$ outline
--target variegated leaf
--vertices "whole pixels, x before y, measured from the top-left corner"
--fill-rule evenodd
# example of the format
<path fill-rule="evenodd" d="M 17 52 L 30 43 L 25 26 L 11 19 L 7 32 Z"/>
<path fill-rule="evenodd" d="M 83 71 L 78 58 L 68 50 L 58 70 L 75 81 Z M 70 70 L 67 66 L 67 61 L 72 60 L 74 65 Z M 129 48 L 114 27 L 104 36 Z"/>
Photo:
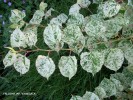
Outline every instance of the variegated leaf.
<path fill-rule="evenodd" d="M 117 90 L 116 91 L 116 87 L 114 83 L 110 80 L 106 78 L 104 78 L 101 82 L 99 86 L 101 87 L 105 90 L 107 97 L 109 97 L 115 95 Z"/>
<path fill-rule="evenodd" d="M 57 16 L 57 18 L 59 21 L 59 22 L 63 24 L 64 23 L 67 21 L 68 17 L 66 14 L 62 13 L 61 14 Z"/>
<path fill-rule="evenodd" d="M 24 74 L 29 71 L 30 65 L 30 60 L 23 55 L 19 54 L 18 53 L 16 59 L 14 63 L 14 67 L 18 73 L 19 72 L 20 74 Z"/>
<path fill-rule="evenodd" d="M 96 37 L 100 37 L 104 35 L 106 30 L 106 28 L 102 20 L 100 19 L 91 18 L 91 20 L 87 23 L 85 27 L 85 31 L 87 34 L 87 35 Z"/>
<path fill-rule="evenodd" d="M 23 32 L 18 28 L 16 28 L 13 32 L 10 37 L 11 46 L 14 47 L 24 47 L 25 49 L 26 45 L 25 38 L 26 38 Z"/>
<path fill-rule="evenodd" d="M 10 50 L 6 55 L 4 59 L 3 58 L 3 63 L 5 67 L 5 68 L 9 66 L 13 65 L 14 61 L 15 63 L 16 57 L 16 53 L 15 53 Z"/>
<path fill-rule="evenodd" d="M 70 15 L 70 17 L 67 22 L 67 25 L 71 25 L 70 24 L 77 26 L 76 25 L 80 27 L 83 25 L 84 21 L 84 16 L 82 14 L 78 13 L 74 13 Z"/>
<path fill-rule="evenodd" d="M 94 73 L 95 74 L 101 70 L 102 66 L 104 63 L 104 55 L 101 53 L 97 51 L 92 51 L 94 52 L 85 52 L 80 55 L 80 63 L 83 69 L 87 71 L 88 72 L 92 73 L 94 77 Z"/>
<path fill-rule="evenodd" d="M 37 26 L 29 24 L 24 28 L 24 31 L 23 31 L 25 35 L 25 39 L 26 45 L 30 47 L 31 49 L 31 47 L 36 45 L 37 39 Z"/>
<path fill-rule="evenodd" d="M 55 69 L 55 65 L 53 61 L 50 57 L 41 55 L 39 55 L 36 60 L 36 68 L 39 74 L 44 77 L 48 79 L 46 80 L 48 80 L 50 76 L 54 73 Z"/>
<path fill-rule="evenodd" d="M 82 97 L 80 96 L 71 95 L 73 96 L 69 99 L 72 100 L 82 100 Z"/>
<path fill-rule="evenodd" d="M 130 90 L 133 91 L 133 79 L 130 86 Z"/>
<path fill-rule="evenodd" d="M 77 0 L 77 2 L 82 8 L 86 8 L 91 4 L 90 0 Z"/>
<path fill-rule="evenodd" d="M 77 3 L 73 5 L 72 5 L 70 9 L 69 10 L 69 15 L 76 13 L 79 13 L 79 11 L 81 8 Z"/>
<path fill-rule="evenodd" d="M 45 19 L 49 18 L 50 16 L 51 18 L 51 12 L 55 10 L 52 8 L 50 8 L 45 14 Z"/>
<path fill-rule="evenodd" d="M 124 55 L 122 50 L 117 48 L 113 49 L 111 49 L 110 53 L 108 55 L 106 60 L 105 61 L 104 65 L 111 70 L 116 71 L 121 68 L 122 65 L 124 60 Z"/>
<path fill-rule="evenodd" d="M 115 0 L 113 1 L 114 0 L 110 1 L 107 1 L 102 4 L 100 4 L 98 9 L 100 10 L 98 11 L 102 11 L 101 12 L 105 18 L 108 17 L 112 17 L 116 15 L 119 11 L 121 7 L 119 3 L 118 5 L 117 1 L 116 3 Z"/>
<path fill-rule="evenodd" d="M 80 100 L 100 100 L 98 96 L 92 92 L 85 91 L 87 92 L 83 95 L 83 99 Z"/>
<path fill-rule="evenodd" d="M 76 74 L 77 70 L 77 60 L 75 56 L 62 56 L 59 61 L 59 65 L 58 63 L 59 69 L 61 73 L 64 77 L 68 77 L 69 79 L 69 80 Z"/>
<path fill-rule="evenodd" d="M 57 25 L 51 25 L 49 24 L 45 29 L 43 33 L 44 40 L 47 45 L 53 50 L 58 51 L 62 48 L 64 43 L 63 43 L 61 39 L 62 39 L 62 32 L 59 26 Z"/>
<path fill-rule="evenodd" d="M 25 12 L 20 11 L 17 9 L 13 9 L 15 10 L 11 10 L 11 15 L 10 20 L 12 23 L 16 23 L 16 25 L 19 21 L 23 20 L 23 19 L 26 15 L 25 16 Z"/>
<path fill-rule="evenodd" d="M 36 10 L 36 11 L 33 16 L 29 23 L 32 24 L 39 25 L 41 22 L 44 15 L 44 11 L 40 10 Z"/>
<path fill-rule="evenodd" d="M 94 93 L 98 96 L 100 100 L 102 100 L 102 99 L 107 97 L 106 94 L 105 90 L 101 87 L 97 86 L 99 87 L 96 87 Z"/>
<path fill-rule="evenodd" d="M 47 3 L 41 2 L 39 6 L 39 9 L 43 11 L 44 11 L 47 6 Z"/>

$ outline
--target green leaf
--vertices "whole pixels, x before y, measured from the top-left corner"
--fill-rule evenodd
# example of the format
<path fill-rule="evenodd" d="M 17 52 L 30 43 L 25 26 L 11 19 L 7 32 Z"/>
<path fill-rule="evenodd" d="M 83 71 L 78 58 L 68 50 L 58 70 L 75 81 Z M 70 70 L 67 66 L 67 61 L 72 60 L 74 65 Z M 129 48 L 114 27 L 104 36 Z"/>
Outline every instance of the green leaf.
<path fill-rule="evenodd" d="M 19 72 L 20 74 L 24 74 L 28 72 L 30 67 L 30 60 L 24 56 L 20 54 L 17 54 L 17 55 L 16 59 L 14 63 L 14 67 L 18 73 Z"/>
<path fill-rule="evenodd" d="M 104 78 L 101 82 L 99 86 L 103 88 L 105 90 L 107 97 L 111 97 L 110 96 L 116 95 L 116 90 L 117 92 L 115 84 L 110 80 L 106 78 Z"/>
<path fill-rule="evenodd" d="M 39 9 L 43 11 L 44 11 L 47 6 L 47 3 L 41 2 L 39 6 Z"/>
<path fill-rule="evenodd" d="M 100 100 L 98 96 L 95 94 L 91 92 L 85 91 L 87 92 L 83 95 L 83 99 L 81 100 Z"/>
<path fill-rule="evenodd" d="M 36 60 L 36 68 L 39 74 L 44 77 L 48 79 L 46 80 L 48 80 L 50 76 L 54 73 L 55 69 L 55 65 L 53 61 L 50 57 L 41 55 L 39 55 Z"/>
<path fill-rule="evenodd" d="M 17 9 L 13 9 L 15 10 L 11 10 L 11 15 L 10 20 L 11 22 L 16 24 L 20 21 L 26 16 L 25 13 L 25 12 L 20 11 Z"/>
<path fill-rule="evenodd" d="M 59 65 L 58 63 L 59 69 L 61 73 L 64 77 L 68 77 L 69 79 L 69 80 L 76 74 L 77 70 L 77 60 L 75 56 L 62 56 L 59 61 Z"/>
<path fill-rule="evenodd" d="M 51 25 L 49 24 L 45 29 L 43 33 L 44 40 L 47 45 L 53 50 L 57 51 L 57 52 L 62 48 L 64 44 L 61 39 L 62 39 L 62 32 L 59 26 L 57 25 Z"/>
<path fill-rule="evenodd" d="M 130 86 L 130 90 L 133 91 L 133 79 Z"/>
<path fill-rule="evenodd" d="M 110 53 L 108 55 L 106 60 L 105 61 L 104 65 L 111 70 L 116 71 L 121 68 L 124 60 L 124 55 L 122 50 L 117 48 L 113 49 L 111 49 Z"/>
<path fill-rule="evenodd" d="M 16 57 L 16 53 L 14 53 L 10 50 L 6 55 L 4 59 L 3 58 L 3 63 L 5 67 L 5 68 L 9 66 L 13 65 L 14 61 L 15 63 Z"/>
<path fill-rule="evenodd" d="M 13 32 L 10 37 L 11 46 L 14 47 L 22 47 L 26 48 L 27 46 L 26 45 L 25 38 L 26 38 L 23 32 L 18 28 L 16 28 Z"/>
<path fill-rule="evenodd" d="M 104 98 L 106 98 L 106 94 L 105 90 L 101 87 L 97 86 L 99 87 L 96 87 L 94 92 L 99 98 L 101 100 Z"/>
<path fill-rule="evenodd" d="M 85 52 L 80 55 L 80 63 L 83 69 L 87 71 L 88 72 L 92 73 L 94 77 L 94 73 L 95 74 L 101 70 L 102 66 L 104 63 L 104 55 L 101 53 L 97 51 L 92 51 L 94 52 Z"/>

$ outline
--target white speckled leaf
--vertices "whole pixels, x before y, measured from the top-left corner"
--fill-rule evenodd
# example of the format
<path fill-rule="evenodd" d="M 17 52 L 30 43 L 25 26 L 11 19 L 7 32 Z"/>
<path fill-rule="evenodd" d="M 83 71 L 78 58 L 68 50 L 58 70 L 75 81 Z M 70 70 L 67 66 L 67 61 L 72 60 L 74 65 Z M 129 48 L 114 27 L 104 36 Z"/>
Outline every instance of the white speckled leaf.
<path fill-rule="evenodd" d="M 16 28 L 13 32 L 10 37 L 11 46 L 14 47 L 24 47 L 25 49 L 26 45 L 25 40 L 25 36 L 23 32 L 18 28 Z"/>
<path fill-rule="evenodd" d="M 44 40 L 47 45 L 53 50 L 59 51 L 63 46 L 64 43 L 61 41 L 62 36 L 62 32 L 59 26 L 57 25 L 51 25 L 49 24 L 45 29 L 43 33 Z"/>
<path fill-rule="evenodd" d="M 47 3 L 41 2 L 39 6 L 39 9 L 43 11 L 44 11 L 47 6 Z"/>
<path fill-rule="evenodd" d="M 16 53 L 14 53 L 10 50 L 6 55 L 4 59 L 3 58 L 3 63 L 5 67 L 5 68 L 9 66 L 13 65 L 14 61 L 15 63 L 16 57 Z"/>
<path fill-rule="evenodd" d="M 67 43 L 68 44 L 72 44 L 76 42 L 74 41 L 79 41 L 80 39 L 83 35 L 79 27 L 75 25 L 71 25 L 73 24 L 69 25 L 62 31 L 64 32 L 63 41 Z"/>
<path fill-rule="evenodd" d="M 69 15 L 76 13 L 79 13 L 79 10 L 82 8 L 77 4 L 75 4 L 71 6 L 69 10 Z"/>
<path fill-rule="evenodd" d="M 97 86 L 99 87 L 96 87 L 94 93 L 98 96 L 100 100 L 103 100 L 103 98 L 106 98 L 106 94 L 105 90 L 101 87 Z"/>
<path fill-rule="evenodd" d="M 12 10 L 11 9 L 11 14 L 10 21 L 13 23 L 17 23 L 23 19 L 26 15 L 25 16 L 25 12 L 20 11 L 16 9 Z"/>
<path fill-rule="evenodd" d="M 50 57 L 41 55 L 39 55 L 36 60 L 36 68 L 39 74 L 44 77 L 48 79 L 46 80 L 48 80 L 50 76 L 54 73 L 55 69 L 55 65 L 53 61 Z"/>
<path fill-rule="evenodd" d="M 122 50 L 117 48 L 113 49 L 111 49 L 110 53 L 108 55 L 107 59 L 105 61 L 104 65 L 111 70 L 116 71 L 121 68 L 122 65 L 124 60 L 124 55 Z"/>
<path fill-rule="evenodd" d="M 72 24 L 72 25 L 76 25 L 81 27 L 83 25 L 84 21 L 84 16 L 82 14 L 78 13 L 74 13 L 70 15 L 70 17 L 67 22 L 67 25 Z"/>
<path fill-rule="evenodd" d="M 60 23 L 65 23 L 67 21 L 68 17 L 66 14 L 62 13 L 61 14 L 57 16 L 57 20 L 58 19 Z"/>
<path fill-rule="evenodd" d="M 112 1 L 108 1 L 104 2 L 104 4 L 100 4 L 99 6 L 99 10 L 100 9 L 102 14 L 103 14 L 104 17 L 111 17 L 116 15 L 119 11 L 121 7 L 120 4 L 116 3 L 118 2 Z"/>
<path fill-rule="evenodd" d="M 50 16 L 51 18 L 51 12 L 55 10 L 52 8 L 50 8 L 45 14 L 45 19 L 49 18 Z"/>
<path fill-rule="evenodd" d="M 29 24 L 25 27 L 25 28 L 23 32 L 24 32 L 25 36 L 25 41 L 27 46 L 31 47 L 36 45 L 37 39 L 37 26 Z"/>
<path fill-rule="evenodd" d="M 29 71 L 30 65 L 30 60 L 23 55 L 19 54 L 17 54 L 16 61 L 14 63 L 14 67 L 16 70 L 17 71 L 21 74 L 24 74 Z"/>
<path fill-rule="evenodd" d="M 91 92 L 85 91 L 87 92 L 83 95 L 83 99 L 81 100 L 100 100 L 98 96 L 92 92 Z"/>
<path fill-rule="evenodd" d="M 72 100 L 82 100 L 82 97 L 80 96 L 71 95 L 73 96 L 69 99 Z"/>
<path fill-rule="evenodd" d="M 122 36 L 126 37 L 133 36 L 133 24 L 129 24 L 131 25 L 125 26 L 123 27 L 122 32 Z"/>
<path fill-rule="evenodd" d="M 104 55 L 101 53 L 97 51 L 92 51 L 94 52 L 85 52 L 80 55 L 80 60 L 81 58 L 80 63 L 83 69 L 87 71 L 88 72 L 92 73 L 94 77 L 94 73 L 95 74 L 101 70 L 102 66 L 104 63 Z"/>
<path fill-rule="evenodd" d="M 91 20 L 87 23 L 85 27 L 85 33 L 86 31 L 87 35 L 92 36 L 99 37 L 103 35 L 104 35 L 104 34 L 106 30 L 106 28 L 102 20 L 93 18 L 91 18 Z"/>
<path fill-rule="evenodd" d="M 36 11 L 33 16 L 29 23 L 32 24 L 39 25 L 41 22 L 44 15 L 44 11 L 40 10 L 36 10 Z"/>
<path fill-rule="evenodd" d="M 68 77 L 69 79 L 69 80 L 76 74 L 77 70 L 77 60 L 75 56 L 62 56 L 59 61 L 59 65 L 58 63 L 59 69 L 61 73 L 64 77 Z"/>
<path fill-rule="evenodd" d="M 77 2 L 82 8 L 86 8 L 91 4 L 90 0 L 77 0 Z"/>
<path fill-rule="evenodd" d="M 119 92 L 124 90 L 124 88 L 119 80 L 116 79 L 111 77 L 110 79 L 115 85 L 118 93 Z"/>
<path fill-rule="evenodd" d="M 103 88 L 105 90 L 107 97 L 109 97 L 115 95 L 117 90 L 116 89 L 115 84 L 110 80 L 106 78 L 104 78 L 101 82 L 99 86 Z"/>
<path fill-rule="evenodd" d="M 133 79 L 130 86 L 130 90 L 133 91 Z"/>

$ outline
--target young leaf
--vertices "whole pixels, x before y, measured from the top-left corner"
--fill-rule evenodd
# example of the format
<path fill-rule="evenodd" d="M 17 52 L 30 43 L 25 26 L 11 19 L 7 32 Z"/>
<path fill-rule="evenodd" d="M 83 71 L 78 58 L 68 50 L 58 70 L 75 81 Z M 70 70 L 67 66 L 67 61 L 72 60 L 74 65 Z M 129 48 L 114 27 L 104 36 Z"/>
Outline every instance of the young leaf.
<path fill-rule="evenodd" d="M 24 56 L 20 54 L 17 54 L 17 55 L 16 59 L 14 63 L 14 67 L 16 70 L 17 71 L 21 74 L 24 74 L 29 71 L 30 65 L 30 60 Z"/>
<path fill-rule="evenodd" d="M 94 52 L 85 52 L 81 54 L 80 59 L 80 63 L 83 69 L 87 71 L 88 72 L 92 73 L 94 77 L 94 73 L 95 74 L 101 70 L 102 66 L 104 63 L 104 55 L 101 53 L 97 51 L 92 51 Z"/>
<path fill-rule="evenodd" d="M 106 94 L 105 90 L 101 87 L 97 86 L 99 87 L 96 87 L 94 93 L 98 96 L 100 100 L 104 100 L 102 99 L 107 97 Z"/>
<path fill-rule="evenodd" d="M 14 61 L 15 63 L 16 57 L 16 53 L 15 53 L 10 50 L 6 55 L 4 59 L 3 58 L 3 63 L 5 67 L 5 68 L 9 66 L 13 65 Z"/>
<path fill-rule="evenodd" d="M 26 38 L 23 32 L 18 28 L 16 28 L 13 32 L 10 37 L 11 46 L 14 47 L 24 47 L 25 48 L 26 47 L 25 38 Z"/>
<path fill-rule="evenodd" d="M 77 70 L 77 60 L 75 56 L 62 56 L 59 61 L 59 65 L 58 63 L 59 69 L 61 73 L 64 77 L 68 77 L 69 79 L 69 80 L 76 74 Z"/>
<path fill-rule="evenodd" d="M 81 100 L 100 100 L 98 96 L 95 94 L 91 92 L 85 91 L 87 92 L 83 95 L 83 99 Z"/>
<path fill-rule="evenodd" d="M 58 51 L 62 48 L 64 43 L 61 41 L 62 36 L 62 32 L 59 26 L 57 25 L 51 25 L 49 24 L 45 29 L 43 33 L 44 40 L 47 45 L 53 50 Z"/>
<path fill-rule="evenodd" d="M 39 9 L 43 11 L 44 11 L 47 6 L 47 3 L 41 2 L 39 6 Z"/>
<path fill-rule="evenodd" d="M 99 86 L 103 88 L 105 90 L 107 97 L 109 97 L 115 95 L 117 90 L 116 89 L 115 84 L 110 80 L 106 78 L 104 78 L 101 82 Z"/>
<path fill-rule="evenodd" d="M 116 71 L 121 68 L 122 65 L 124 60 L 124 55 L 122 50 L 117 48 L 113 49 L 111 49 L 110 53 L 108 55 L 106 60 L 105 61 L 104 65 L 111 70 Z"/>
<path fill-rule="evenodd" d="M 78 4 L 74 4 L 74 6 L 73 4 L 69 10 L 69 15 L 76 13 L 79 13 L 79 11 L 81 8 Z"/>
<path fill-rule="evenodd" d="M 45 14 L 45 19 L 49 18 L 51 16 L 51 12 L 55 10 L 52 8 L 50 8 Z"/>
<path fill-rule="evenodd" d="M 12 23 L 16 23 L 16 24 L 20 21 L 26 16 L 25 13 L 25 12 L 20 11 L 16 9 L 12 10 L 11 11 L 11 15 L 10 20 Z"/>
<path fill-rule="evenodd" d="M 36 11 L 33 16 L 29 23 L 32 24 L 39 25 L 41 22 L 44 15 L 44 11 L 40 10 L 36 10 Z"/>
<path fill-rule="evenodd" d="M 48 80 L 50 76 L 54 73 L 55 69 L 55 65 L 53 61 L 50 57 L 46 56 L 39 55 L 36 60 L 36 68 L 39 74 L 44 77 L 48 79 L 46 80 Z"/>
<path fill-rule="evenodd" d="M 82 97 L 78 96 L 73 96 L 72 94 L 72 98 L 71 96 L 70 100 L 82 100 Z"/>

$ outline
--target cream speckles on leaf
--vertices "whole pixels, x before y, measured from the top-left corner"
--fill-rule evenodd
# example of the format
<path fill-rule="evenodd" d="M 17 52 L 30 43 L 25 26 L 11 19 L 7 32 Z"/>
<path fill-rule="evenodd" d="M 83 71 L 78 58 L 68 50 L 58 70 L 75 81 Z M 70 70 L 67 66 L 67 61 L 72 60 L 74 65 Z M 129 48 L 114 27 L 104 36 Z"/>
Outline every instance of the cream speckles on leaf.
<path fill-rule="evenodd" d="M 46 80 L 48 80 L 50 76 L 54 73 L 55 69 L 55 65 L 53 61 L 50 57 L 41 55 L 39 55 L 36 60 L 36 68 L 39 74 L 44 77 L 48 79 Z"/>
<path fill-rule="evenodd" d="M 92 92 L 91 92 L 85 91 L 87 92 L 83 95 L 83 99 L 81 100 L 100 100 L 98 96 Z"/>
<path fill-rule="evenodd" d="M 104 63 L 104 55 L 101 53 L 97 51 L 92 51 L 94 52 L 85 52 L 80 55 L 80 63 L 83 69 L 87 71 L 88 72 L 92 73 L 94 77 L 94 73 L 95 74 L 101 70 L 102 66 Z"/>
<path fill-rule="evenodd" d="M 62 56 L 59 61 L 59 62 L 58 66 L 61 73 L 64 77 L 68 77 L 69 79 L 69 80 L 76 74 L 77 70 L 77 60 L 75 56 Z"/>
<path fill-rule="evenodd" d="M 14 67 L 16 70 L 17 71 L 21 74 L 24 74 L 29 71 L 30 65 L 30 60 L 26 57 L 20 54 L 17 54 L 17 55 L 16 59 L 14 63 Z"/>
<path fill-rule="evenodd" d="M 16 28 L 13 32 L 10 37 L 11 46 L 14 47 L 24 47 L 25 49 L 26 45 L 25 40 L 26 38 L 23 32 L 18 28 Z"/>
<path fill-rule="evenodd" d="M 59 26 L 57 25 L 51 25 L 49 24 L 45 29 L 43 33 L 44 40 L 47 45 L 53 50 L 57 51 L 57 52 L 62 48 L 64 43 L 63 43 L 61 39 L 62 39 L 62 32 Z"/>
<path fill-rule="evenodd" d="M 13 65 L 14 61 L 15 63 L 16 57 L 16 53 L 14 53 L 10 50 L 6 55 L 4 59 L 3 58 L 3 63 L 5 67 L 5 68 L 9 66 Z"/>

